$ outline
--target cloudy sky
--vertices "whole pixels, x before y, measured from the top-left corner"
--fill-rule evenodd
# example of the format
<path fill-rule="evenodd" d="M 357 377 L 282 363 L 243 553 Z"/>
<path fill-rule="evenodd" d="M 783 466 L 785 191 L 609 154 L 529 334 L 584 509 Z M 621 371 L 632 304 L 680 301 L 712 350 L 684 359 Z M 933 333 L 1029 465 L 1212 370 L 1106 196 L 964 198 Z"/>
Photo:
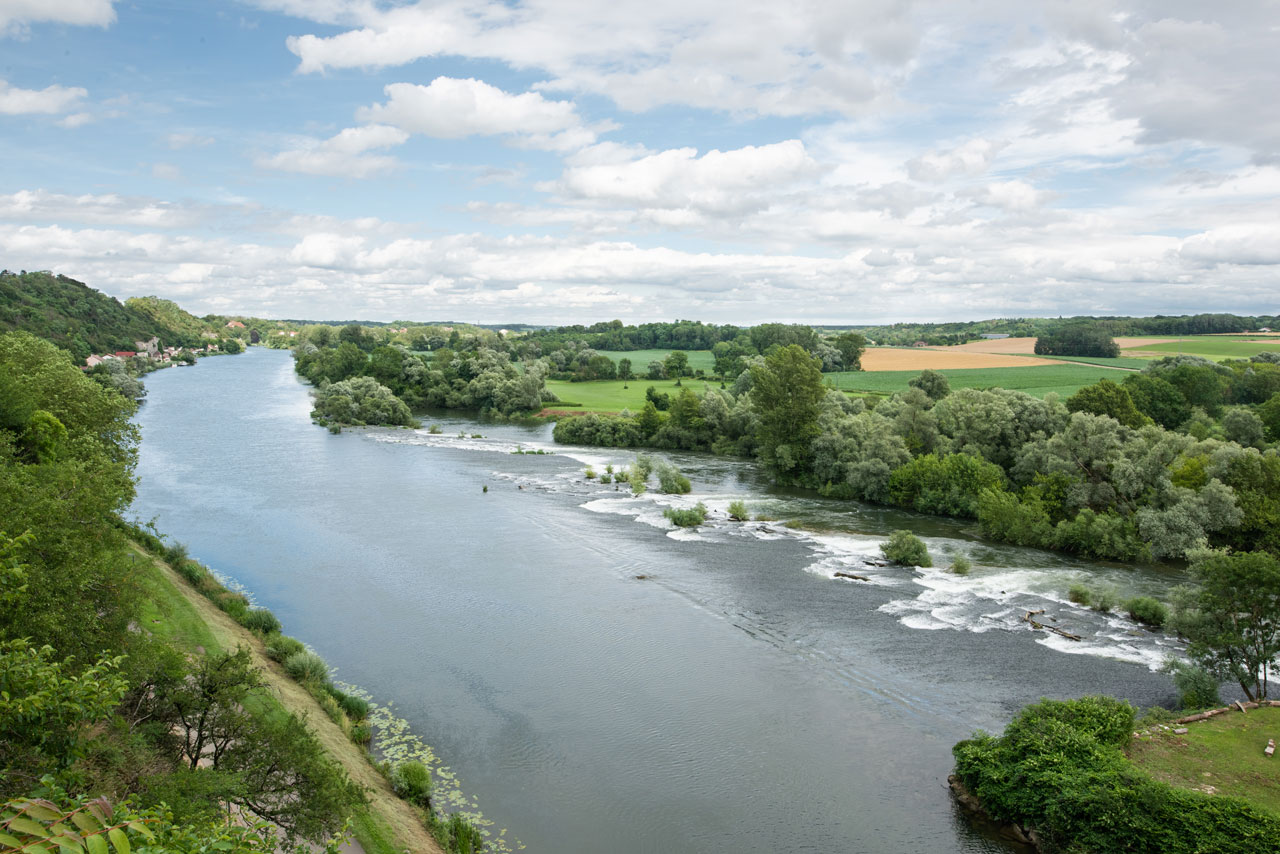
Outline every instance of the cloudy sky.
<path fill-rule="evenodd" d="M 279 317 L 561 322 L 690 318 L 743 324 L 771 320 L 852 323 L 1088 313 L 1280 312 L 1280 1 L 1150 0 L 824 0 L 610 0 L 241 0 L 0 0 L 0 267 L 62 271 L 117 297 L 157 293 L 197 312 L 242 312 Z"/>

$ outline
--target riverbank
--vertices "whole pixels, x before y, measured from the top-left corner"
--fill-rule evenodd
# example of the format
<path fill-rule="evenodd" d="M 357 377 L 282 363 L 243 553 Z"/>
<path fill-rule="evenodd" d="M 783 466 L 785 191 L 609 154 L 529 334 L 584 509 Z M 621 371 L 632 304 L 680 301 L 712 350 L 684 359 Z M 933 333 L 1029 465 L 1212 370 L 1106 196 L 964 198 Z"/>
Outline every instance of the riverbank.
<path fill-rule="evenodd" d="M 272 696 L 286 712 L 305 717 L 309 729 L 331 758 L 341 766 L 351 780 L 366 789 L 369 806 L 354 818 L 352 829 L 354 837 L 365 854 L 397 854 L 404 851 L 446 854 L 424 827 L 413 807 L 396 796 L 386 778 L 375 769 L 363 748 L 353 743 L 343 729 L 329 718 L 317 700 L 300 684 L 288 676 L 280 665 L 268 658 L 262 638 L 239 624 L 161 560 L 135 546 L 136 553 L 143 566 L 144 582 L 151 596 L 152 613 L 146 628 L 187 653 L 205 654 L 242 647 L 249 650 L 254 665 L 263 676 Z"/>

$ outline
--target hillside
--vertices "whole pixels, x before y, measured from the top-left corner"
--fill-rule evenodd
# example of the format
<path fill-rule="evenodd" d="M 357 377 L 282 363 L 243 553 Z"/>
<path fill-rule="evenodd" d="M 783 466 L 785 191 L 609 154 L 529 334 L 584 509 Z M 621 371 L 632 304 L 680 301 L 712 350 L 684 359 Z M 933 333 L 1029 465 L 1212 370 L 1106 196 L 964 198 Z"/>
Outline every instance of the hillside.
<path fill-rule="evenodd" d="M 163 345 L 192 346 L 200 343 L 200 333 L 209 326 L 170 302 L 151 297 L 131 301 L 126 305 L 72 278 L 47 272 L 12 272 L 0 271 L 0 332 L 24 330 L 70 351 L 79 362 L 91 354 L 135 349 L 135 341 L 159 337 Z"/>

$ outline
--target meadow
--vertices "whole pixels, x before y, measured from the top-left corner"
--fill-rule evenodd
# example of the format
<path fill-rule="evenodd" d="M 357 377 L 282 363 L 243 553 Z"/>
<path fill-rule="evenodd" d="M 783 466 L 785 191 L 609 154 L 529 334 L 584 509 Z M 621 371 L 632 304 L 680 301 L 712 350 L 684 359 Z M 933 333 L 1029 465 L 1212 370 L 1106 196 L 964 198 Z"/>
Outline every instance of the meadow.
<path fill-rule="evenodd" d="M 1155 355 L 1188 354 L 1214 359 L 1245 359 L 1262 352 L 1280 352 L 1280 340 L 1270 339 L 1256 339 L 1214 336 L 1195 336 L 1175 339 L 1163 339 L 1155 343 L 1126 348 L 1123 353 L 1130 354 L 1149 353 Z"/>
<path fill-rule="evenodd" d="M 1072 395 L 1081 388 L 1105 378 L 1117 382 L 1122 381 L 1127 372 L 1104 367 L 1081 364 L 1047 364 L 1042 366 L 944 370 L 937 371 L 947 377 L 952 389 L 999 387 L 1023 391 L 1040 398 L 1051 392 L 1064 396 Z M 906 390 L 910 379 L 918 375 L 920 371 L 877 371 L 873 372 L 844 372 L 824 374 L 824 380 L 842 390 L 865 394 L 888 395 Z"/>
<path fill-rule="evenodd" d="M 649 349 L 632 351 L 614 351 L 604 350 L 596 351 L 601 355 L 607 356 L 616 363 L 623 358 L 630 359 L 633 372 L 639 376 L 643 376 L 650 362 L 657 361 L 663 361 L 674 350 L 668 349 Z M 714 356 L 710 350 L 691 350 L 686 352 L 688 356 L 690 369 L 695 371 L 701 368 L 706 374 L 711 374 L 714 369 Z"/>
<path fill-rule="evenodd" d="M 1262 808 L 1280 812 L 1280 776 L 1275 767 L 1278 758 L 1267 758 L 1262 751 L 1268 739 L 1280 737 L 1280 709 L 1272 707 L 1251 710 L 1246 714 L 1230 713 L 1188 725 L 1189 732 L 1182 735 L 1161 731 L 1150 737 L 1134 740 L 1128 749 L 1130 759 L 1157 779 L 1179 787 L 1203 790 L 1210 785 L 1219 794 L 1240 797 Z"/>
<path fill-rule="evenodd" d="M 674 380 L 656 380 L 636 379 L 625 383 L 621 381 L 601 381 L 575 382 L 548 380 L 545 385 L 558 396 L 561 402 L 548 404 L 546 408 L 554 410 L 562 408 L 585 411 L 618 412 L 626 408 L 636 413 L 644 407 L 647 387 L 653 386 L 658 392 L 676 395 L 681 389 Z M 719 387 L 719 382 L 685 377 L 682 385 L 700 394 L 705 387 Z"/>

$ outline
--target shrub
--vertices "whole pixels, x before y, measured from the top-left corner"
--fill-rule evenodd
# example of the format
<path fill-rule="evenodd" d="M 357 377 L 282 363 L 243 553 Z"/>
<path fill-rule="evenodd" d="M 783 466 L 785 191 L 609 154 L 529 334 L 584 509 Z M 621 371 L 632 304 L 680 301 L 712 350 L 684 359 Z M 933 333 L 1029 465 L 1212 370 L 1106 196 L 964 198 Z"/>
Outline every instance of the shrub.
<path fill-rule="evenodd" d="M 165 559 L 170 565 L 176 569 L 183 564 L 189 559 L 189 553 L 186 545 L 180 542 L 176 542 L 165 547 L 163 553 Z"/>
<path fill-rule="evenodd" d="M 477 854 L 482 850 L 483 842 L 483 837 L 480 831 L 469 822 L 464 816 L 455 812 L 449 816 L 447 823 L 448 849 L 457 854 Z"/>
<path fill-rule="evenodd" d="M 661 491 L 668 494 L 688 494 L 691 490 L 691 482 L 673 465 L 664 462 L 657 467 L 657 474 Z"/>
<path fill-rule="evenodd" d="M 1168 617 L 1168 610 L 1164 604 L 1151 597 L 1135 597 L 1126 603 L 1125 608 L 1130 618 L 1138 622 L 1157 628 L 1164 625 Z"/>
<path fill-rule="evenodd" d="M 1222 702 L 1219 692 L 1220 681 L 1205 668 L 1196 664 L 1174 659 L 1170 659 L 1163 669 L 1170 674 L 1179 693 L 1181 709 L 1194 710 L 1220 706 Z"/>
<path fill-rule="evenodd" d="M 599 483 L 604 484 L 609 484 L 613 482 L 613 475 L 608 473 L 599 475 Z"/>
<path fill-rule="evenodd" d="M 351 727 L 349 735 L 353 743 L 364 745 L 368 745 L 372 738 L 372 730 L 369 724 L 364 722 L 360 722 L 355 724 Z"/>
<path fill-rule="evenodd" d="M 422 762 L 410 760 L 398 763 L 393 768 L 390 777 L 392 787 L 396 794 L 403 799 L 424 808 L 430 808 L 431 779 L 429 770 Z"/>
<path fill-rule="evenodd" d="M 589 480 L 596 478 L 596 473 L 592 467 L 588 466 L 585 471 L 585 478 Z"/>
<path fill-rule="evenodd" d="M 440 426 L 436 424 L 430 426 L 428 431 L 430 434 L 437 435 L 442 433 L 442 430 Z"/>
<path fill-rule="evenodd" d="M 1118 595 L 1114 587 L 1105 586 L 1092 591 L 1092 602 L 1091 607 L 1096 611 L 1104 613 L 1108 613 L 1115 609 L 1119 604 Z"/>
<path fill-rule="evenodd" d="M 1092 595 L 1088 587 L 1082 584 L 1078 583 L 1073 585 L 1069 588 L 1068 597 L 1071 602 L 1087 607 L 1092 603 Z"/>
<path fill-rule="evenodd" d="M 349 694 L 345 694 L 339 699 L 339 703 L 345 713 L 354 721 L 361 721 L 367 718 L 369 710 L 369 705 L 368 701 L 360 697 Z"/>
<path fill-rule="evenodd" d="M 330 720 L 346 729 L 349 724 L 338 703 L 333 697 L 326 693 L 314 694 L 316 700 Z"/>
<path fill-rule="evenodd" d="M 745 502 L 738 500 L 733 500 L 728 507 L 728 514 L 733 521 L 744 522 L 750 518 Z"/>
<path fill-rule="evenodd" d="M 328 678 L 329 670 L 327 663 L 316 653 L 304 650 L 291 655 L 284 661 L 284 667 L 287 673 L 295 680 L 303 683 L 312 682 L 322 683 Z"/>
<path fill-rule="evenodd" d="M 292 656 L 305 650 L 304 645 L 295 638 L 279 634 L 268 636 L 266 643 L 266 653 L 273 661 L 284 662 Z"/>
<path fill-rule="evenodd" d="M 627 478 L 633 495 L 640 495 L 647 489 L 645 480 L 638 471 L 632 470 Z"/>
<path fill-rule="evenodd" d="M 242 626 L 265 636 L 281 630 L 281 623 L 270 610 L 263 608 L 250 608 L 240 620 Z"/>
<path fill-rule="evenodd" d="M 207 570 L 197 562 L 192 560 L 187 559 L 173 565 L 173 568 L 187 581 L 197 587 L 201 587 L 204 580 L 207 576 Z"/>
<path fill-rule="evenodd" d="M 652 458 L 646 454 L 642 454 L 637 456 L 634 464 L 632 470 L 638 474 L 639 478 L 643 481 L 647 481 L 653 471 L 654 466 Z"/>
<path fill-rule="evenodd" d="M 703 503 L 699 502 L 692 508 L 686 509 L 670 508 L 664 509 L 664 517 L 679 527 L 696 527 L 705 521 L 707 509 Z"/>
<path fill-rule="evenodd" d="M 1121 751 L 1131 737 L 1135 711 L 1126 703 L 1108 697 L 1087 697 L 1071 701 L 1043 701 L 1021 711 L 1000 738 L 982 734 L 954 746 L 957 776 L 995 821 L 1032 827 L 1041 835 L 1044 850 L 1106 852 L 1123 851 L 1135 854 L 1188 854 L 1211 851 L 1221 854 L 1242 854 L 1274 848 L 1274 840 L 1280 837 L 1280 816 L 1254 807 L 1238 799 L 1172 787 L 1153 778 L 1131 764 Z"/>
<path fill-rule="evenodd" d="M 241 622 L 250 609 L 248 599 L 242 594 L 222 589 L 211 597 L 217 607 L 237 621 Z"/>
<path fill-rule="evenodd" d="M 963 555 L 959 555 L 952 560 L 951 568 L 951 572 L 958 575 L 968 575 L 971 569 L 971 563 L 969 559 Z"/>
<path fill-rule="evenodd" d="M 903 530 L 893 531 L 887 542 L 881 544 L 880 549 L 885 558 L 896 564 L 907 566 L 932 567 L 932 562 L 924 542 L 909 531 Z"/>

